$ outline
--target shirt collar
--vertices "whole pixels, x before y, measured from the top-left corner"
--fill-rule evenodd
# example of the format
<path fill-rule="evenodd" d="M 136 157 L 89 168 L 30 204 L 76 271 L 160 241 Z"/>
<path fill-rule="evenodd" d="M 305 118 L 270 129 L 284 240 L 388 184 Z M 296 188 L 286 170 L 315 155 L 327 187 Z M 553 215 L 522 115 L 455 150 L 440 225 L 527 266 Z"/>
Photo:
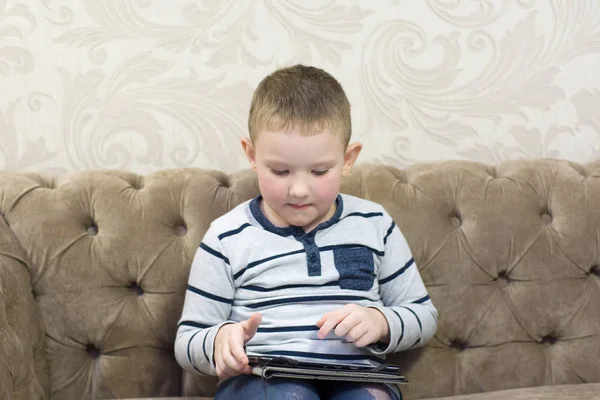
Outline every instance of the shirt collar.
<path fill-rule="evenodd" d="M 305 232 L 302 228 L 298 226 L 278 227 L 269 221 L 260 208 L 260 202 L 262 199 L 262 195 L 259 195 L 251 200 L 249 207 L 253 216 L 262 227 L 266 230 L 281 236 L 288 236 L 292 235 L 297 237 L 310 234 L 313 235 L 319 230 L 328 228 L 339 221 L 343 210 L 343 198 L 339 193 L 336 198 L 336 209 L 334 215 L 329 219 L 321 223 L 309 232 Z"/>

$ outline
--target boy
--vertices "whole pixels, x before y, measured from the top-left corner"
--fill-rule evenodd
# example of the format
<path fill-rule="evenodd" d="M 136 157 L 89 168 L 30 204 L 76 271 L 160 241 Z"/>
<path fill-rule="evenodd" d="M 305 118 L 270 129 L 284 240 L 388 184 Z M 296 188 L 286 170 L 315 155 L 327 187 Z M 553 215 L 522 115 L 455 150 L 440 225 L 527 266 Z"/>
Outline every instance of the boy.
<path fill-rule="evenodd" d="M 242 140 L 243 149 L 258 178 L 260 195 L 238 206 L 211 224 L 193 260 L 185 302 L 175 342 L 175 355 L 180 365 L 187 370 L 228 379 L 219 385 L 216 399 L 259 398 L 280 399 L 289 394 L 293 399 L 398 398 L 391 387 L 384 384 L 316 382 L 301 380 L 265 380 L 250 374 L 247 355 L 277 355 L 312 361 L 332 361 L 381 362 L 385 354 L 425 345 L 437 329 L 437 312 L 428 295 L 405 239 L 383 207 L 375 203 L 339 193 L 341 177 L 348 174 L 363 147 L 358 143 L 349 144 L 351 133 L 350 105 L 340 84 L 322 69 L 297 65 L 275 71 L 260 83 L 253 96 L 248 121 L 250 138 Z"/>

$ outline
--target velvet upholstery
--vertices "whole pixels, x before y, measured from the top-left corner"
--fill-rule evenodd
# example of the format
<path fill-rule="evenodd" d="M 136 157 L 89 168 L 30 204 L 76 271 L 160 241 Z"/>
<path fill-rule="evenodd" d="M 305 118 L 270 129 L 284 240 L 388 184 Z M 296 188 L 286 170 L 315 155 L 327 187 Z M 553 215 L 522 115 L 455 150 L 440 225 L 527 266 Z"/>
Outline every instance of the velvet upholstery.
<path fill-rule="evenodd" d="M 406 237 L 439 315 L 437 336 L 424 348 L 394 355 L 388 360 L 400 364 L 411 383 L 403 388 L 408 399 L 447 397 L 458 400 L 563 398 L 568 399 L 598 399 L 600 367 L 600 162 L 581 165 L 558 160 L 506 161 L 495 166 L 463 161 L 418 164 L 404 169 L 372 164 L 359 164 L 343 182 L 342 192 L 377 201 L 388 210 Z M 0 398 L 14 400 L 208 396 L 214 394 L 216 381 L 184 373 L 174 360 L 173 345 L 192 257 L 211 221 L 259 192 L 254 174 L 247 169 L 233 174 L 196 169 L 164 170 L 143 176 L 124 171 L 87 171 L 53 177 L 27 172 L 0 172 Z"/>

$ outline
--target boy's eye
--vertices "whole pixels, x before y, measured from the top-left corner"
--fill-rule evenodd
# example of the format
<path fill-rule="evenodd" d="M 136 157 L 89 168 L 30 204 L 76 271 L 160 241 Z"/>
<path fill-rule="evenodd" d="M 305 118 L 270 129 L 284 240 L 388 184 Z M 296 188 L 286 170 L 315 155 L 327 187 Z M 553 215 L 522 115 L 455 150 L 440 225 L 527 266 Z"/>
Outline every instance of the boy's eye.
<path fill-rule="evenodd" d="M 286 170 L 279 170 L 271 169 L 272 173 L 278 176 L 283 176 L 287 175 L 288 171 Z"/>
<path fill-rule="evenodd" d="M 330 169 L 327 169 L 323 170 L 316 170 L 312 171 L 314 175 L 321 176 L 326 174 L 329 170 Z"/>

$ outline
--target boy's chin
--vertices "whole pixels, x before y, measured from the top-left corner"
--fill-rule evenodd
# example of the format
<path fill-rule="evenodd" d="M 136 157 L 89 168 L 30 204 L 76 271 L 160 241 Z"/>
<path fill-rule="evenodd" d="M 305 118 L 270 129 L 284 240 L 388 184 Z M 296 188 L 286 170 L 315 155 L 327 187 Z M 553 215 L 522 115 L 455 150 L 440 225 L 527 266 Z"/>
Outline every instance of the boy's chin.
<path fill-rule="evenodd" d="M 320 219 L 322 217 L 316 217 L 312 218 L 308 217 L 301 218 L 295 217 L 289 217 L 291 218 L 286 218 L 286 222 L 290 225 L 305 228 L 309 226 L 314 226 L 318 225 L 317 221 L 321 222 Z"/>

